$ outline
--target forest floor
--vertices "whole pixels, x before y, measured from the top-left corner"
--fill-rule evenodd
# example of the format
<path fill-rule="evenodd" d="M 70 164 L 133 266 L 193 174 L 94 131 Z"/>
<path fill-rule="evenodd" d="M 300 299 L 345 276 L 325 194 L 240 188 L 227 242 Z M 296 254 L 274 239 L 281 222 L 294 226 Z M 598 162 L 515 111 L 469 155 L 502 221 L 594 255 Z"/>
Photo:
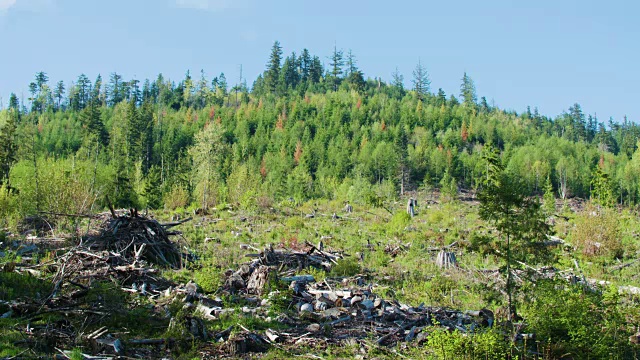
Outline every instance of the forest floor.
<path fill-rule="evenodd" d="M 520 263 L 514 273 L 518 287 L 519 318 L 507 322 L 506 299 L 499 240 L 488 241 L 497 234 L 478 218 L 478 203 L 469 195 L 446 203 L 433 193 L 413 193 L 418 202 L 414 218 L 405 213 L 408 196 L 382 208 L 353 205 L 353 212 L 347 212 L 342 201 L 310 201 L 301 205 L 286 201 L 250 211 L 228 206 L 208 211 L 162 211 L 140 216 L 127 211 L 88 217 L 50 216 L 46 225 L 33 220 L 0 231 L 0 359 L 29 358 L 90 359 L 121 358 L 274 358 L 295 357 L 311 359 L 361 358 L 504 358 L 506 353 L 524 358 L 560 358 L 568 353 L 564 344 L 536 337 L 541 311 L 531 286 L 545 279 L 563 281 L 604 293 L 614 287 L 623 299 L 617 309 L 625 315 L 615 334 L 626 344 L 640 318 L 634 311 L 640 292 L 636 256 L 640 223 L 633 211 L 616 209 L 614 237 L 618 238 L 621 254 L 612 257 L 596 250 L 610 246 L 604 233 L 588 245 L 598 249 L 589 250 L 580 232 L 589 225 L 604 227 L 607 222 L 583 221 L 594 210 L 578 200 L 557 205 L 557 215 L 550 218 L 555 234 L 549 242 L 558 258 L 549 266 Z M 620 358 L 636 358 L 635 347 L 629 346 Z M 574 352 L 569 358 L 582 358 Z"/>

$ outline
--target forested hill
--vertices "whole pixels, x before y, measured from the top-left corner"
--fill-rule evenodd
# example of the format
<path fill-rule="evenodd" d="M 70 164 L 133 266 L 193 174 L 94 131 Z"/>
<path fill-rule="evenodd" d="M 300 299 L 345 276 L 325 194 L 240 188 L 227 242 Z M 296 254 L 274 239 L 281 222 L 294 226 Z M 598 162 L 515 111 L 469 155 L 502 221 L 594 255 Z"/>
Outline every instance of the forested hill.
<path fill-rule="evenodd" d="M 523 179 L 529 194 L 552 193 L 557 197 L 597 197 L 601 202 L 634 204 L 639 196 L 640 154 L 637 150 L 638 125 L 628 122 L 603 124 L 594 116 L 584 114 L 578 104 L 570 106 L 569 112 L 550 118 L 528 110 L 521 115 L 490 106 L 484 97 L 478 98 L 471 76 L 463 74 L 459 94 L 446 94 L 440 89 L 431 88 L 427 69 L 419 63 L 410 76 L 411 89 L 403 87 L 403 76 L 396 71 L 391 82 L 365 78 L 351 52 L 333 51 L 326 69 L 319 58 L 306 51 L 285 57 L 278 42 L 274 43 L 265 71 L 249 89 L 244 78 L 233 82 L 222 74 L 212 79 L 189 73 L 177 83 L 160 75 L 154 80 L 126 80 L 116 73 L 92 81 L 82 74 L 72 83 L 49 83 L 47 74 L 39 72 L 29 87 L 31 96 L 22 102 L 12 94 L 8 108 L 0 111 L 0 178 L 6 191 L 0 192 L 0 215 L 32 213 L 37 210 L 82 212 L 94 203 L 155 208 L 208 207 L 221 203 L 235 203 L 248 207 L 292 197 L 298 202 L 319 197 L 378 204 L 394 197 L 401 191 L 434 186 L 446 193 L 477 188 L 483 173 L 482 150 L 489 144 L 500 149 L 505 167 Z"/>

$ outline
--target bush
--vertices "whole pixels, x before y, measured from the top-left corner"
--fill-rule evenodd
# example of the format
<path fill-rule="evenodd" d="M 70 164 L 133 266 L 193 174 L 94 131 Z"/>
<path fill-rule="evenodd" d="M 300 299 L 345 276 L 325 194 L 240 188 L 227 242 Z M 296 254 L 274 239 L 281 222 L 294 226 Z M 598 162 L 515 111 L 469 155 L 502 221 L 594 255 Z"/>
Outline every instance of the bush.
<path fill-rule="evenodd" d="M 620 239 L 621 235 L 619 228 L 619 216 L 615 210 L 604 208 L 598 208 L 592 205 L 588 205 L 585 209 L 578 214 L 575 219 L 575 226 L 570 235 L 570 241 L 584 256 L 596 256 L 603 255 L 611 259 L 623 257 L 624 250 Z"/>
<path fill-rule="evenodd" d="M 535 333 L 538 340 L 548 343 L 544 346 L 552 351 L 551 358 L 558 358 L 565 354 L 569 354 L 583 358 L 613 358 L 615 354 L 624 358 L 624 354 L 629 351 L 628 338 L 630 334 L 624 330 L 624 318 L 619 308 L 619 298 L 617 288 L 612 288 L 604 292 L 586 290 L 581 286 L 548 280 L 538 282 L 531 290 L 533 301 L 523 303 L 522 312 L 530 327 L 529 331 Z"/>
<path fill-rule="evenodd" d="M 403 232 L 406 227 L 411 223 L 411 216 L 405 212 L 401 211 L 394 214 L 388 225 L 388 231 L 392 233 L 399 233 Z"/>
<path fill-rule="evenodd" d="M 509 345 L 503 336 L 493 329 L 482 332 L 473 333 L 468 335 L 460 333 L 458 330 L 452 332 L 442 328 L 435 328 L 430 334 L 427 341 L 428 347 L 437 359 L 506 359 L 509 355 Z"/>
<path fill-rule="evenodd" d="M 179 208 L 183 208 L 187 206 L 189 202 L 189 195 L 187 190 L 183 187 L 179 185 L 174 185 L 169 192 L 165 195 L 164 199 L 165 209 L 172 210 Z"/>

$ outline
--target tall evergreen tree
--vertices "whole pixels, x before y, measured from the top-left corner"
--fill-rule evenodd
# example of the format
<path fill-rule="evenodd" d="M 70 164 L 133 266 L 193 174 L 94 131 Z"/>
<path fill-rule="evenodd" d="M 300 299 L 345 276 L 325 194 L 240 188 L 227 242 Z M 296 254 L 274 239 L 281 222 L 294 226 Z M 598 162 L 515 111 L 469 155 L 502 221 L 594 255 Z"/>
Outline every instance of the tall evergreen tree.
<path fill-rule="evenodd" d="M 413 72 L 413 79 L 412 81 L 414 86 L 414 90 L 416 93 L 416 95 L 420 101 L 424 100 L 429 92 L 430 86 L 430 80 L 426 69 L 421 63 L 420 58 L 416 67 Z"/>
<path fill-rule="evenodd" d="M 496 151 L 489 145 L 483 151 L 483 158 L 486 165 L 486 176 L 478 195 L 480 202 L 479 214 L 481 219 L 492 223 L 504 240 L 504 253 L 499 253 L 506 258 L 506 291 L 508 299 L 508 318 L 511 322 L 516 313 L 513 295 L 512 266 L 532 261 L 543 262 L 549 259 L 551 253 L 543 246 L 539 246 L 540 242 L 545 240 L 549 231 L 549 227 L 541 210 L 541 206 L 537 197 L 526 197 L 524 187 L 519 178 L 508 173 L 503 166 Z"/>
<path fill-rule="evenodd" d="M 331 80 L 333 91 L 337 91 L 343 71 L 342 66 L 344 66 L 343 51 L 338 49 L 334 44 L 334 48 L 332 56 L 330 58 L 331 76 Z"/>
<path fill-rule="evenodd" d="M 53 93 L 54 97 L 57 101 L 57 109 L 60 109 L 61 107 L 62 100 L 65 94 L 65 88 L 64 83 L 61 79 L 56 85 L 56 86 Z"/>
<path fill-rule="evenodd" d="M 354 54 L 353 54 L 351 49 L 349 49 L 347 53 L 346 63 L 347 67 L 347 77 L 348 77 L 353 73 L 358 71 L 357 62 L 357 61 Z"/>
<path fill-rule="evenodd" d="M 400 97 L 404 96 L 404 77 L 399 71 L 397 67 L 396 67 L 394 72 L 392 74 L 392 79 L 391 84 L 396 91 Z"/>
<path fill-rule="evenodd" d="M 266 87 L 270 92 L 275 94 L 277 90 L 278 83 L 280 78 L 281 65 L 282 57 L 282 48 L 279 41 L 275 41 L 273 45 L 264 78 Z"/>
<path fill-rule="evenodd" d="M 460 95 L 463 101 L 463 105 L 469 108 L 474 108 L 477 104 L 477 98 L 475 85 L 473 80 L 468 76 L 466 72 L 464 72 L 460 89 Z"/>
<path fill-rule="evenodd" d="M 301 79 L 304 83 L 305 82 L 309 79 L 310 75 L 310 71 L 312 66 L 312 58 L 307 48 L 303 49 L 303 50 L 299 60 Z"/>
<path fill-rule="evenodd" d="M 313 83 L 319 83 L 322 78 L 324 71 L 322 63 L 319 57 L 318 56 L 314 56 L 310 65 L 309 70 L 309 80 Z"/>
<path fill-rule="evenodd" d="M 85 74 L 81 74 L 78 78 L 77 83 L 77 97 L 76 101 L 77 111 L 84 109 L 87 105 L 89 101 L 91 90 L 91 82 Z"/>
<path fill-rule="evenodd" d="M 123 83 L 122 76 L 114 72 L 110 76 L 109 84 L 107 88 L 108 94 L 108 101 L 109 105 L 114 106 L 124 100 Z"/>
<path fill-rule="evenodd" d="M 15 163 L 16 159 L 17 148 L 18 148 L 16 140 L 16 129 L 17 127 L 16 120 L 18 116 L 18 110 L 10 104 L 9 114 L 4 125 L 0 129 L 0 185 L 6 184 L 8 188 L 10 187 L 9 180 L 9 176 L 12 165 Z"/>

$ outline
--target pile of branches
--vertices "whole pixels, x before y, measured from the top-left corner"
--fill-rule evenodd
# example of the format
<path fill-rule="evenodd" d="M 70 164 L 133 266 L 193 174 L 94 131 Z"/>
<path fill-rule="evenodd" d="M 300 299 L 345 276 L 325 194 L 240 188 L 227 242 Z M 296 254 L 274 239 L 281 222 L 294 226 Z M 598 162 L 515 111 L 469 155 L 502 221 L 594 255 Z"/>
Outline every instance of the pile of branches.
<path fill-rule="evenodd" d="M 130 209 L 128 213 L 119 216 L 115 211 L 111 209 L 111 217 L 104 221 L 98 234 L 87 238 L 83 243 L 91 251 L 108 251 L 112 265 L 134 264 L 142 259 L 159 266 L 176 269 L 182 267 L 182 255 L 177 245 L 168 238 L 172 235 L 180 235 L 180 232 L 168 230 L 191 219 L 187 219 L 162 225 L 156 220 L 140 215 L 136 209 Z"/>
<path fill-rule="evenodd" d="M 321 243 L 316 246 L 307 241 L 305 244 L 309 249 L 305 251 L 282 249 L 274 249 L 271 245 L 258 253 L 246 254 L 246 257 L 255 258 L 251 262 L 241 265 L 237 271 L 229 270 L 227 273 L 227 279 L 225 283 L 225 290 L 232 292 L 243 292 L 260 295 L 267 281 L 269 274 L 274 274 L 276 277 L 285 279 L 290 278 L 296 279 L 296 273 L 308 268 L 314 268 L 329 272 L 333 266 L 337 265 L 339 260 L 344 258 L 345 254 L 337 252 L 325 251 L 324 247 Z M 259 250 L 248 245 L 241 245 L 242 248 L 250 248 L 259 252 Z"/>

